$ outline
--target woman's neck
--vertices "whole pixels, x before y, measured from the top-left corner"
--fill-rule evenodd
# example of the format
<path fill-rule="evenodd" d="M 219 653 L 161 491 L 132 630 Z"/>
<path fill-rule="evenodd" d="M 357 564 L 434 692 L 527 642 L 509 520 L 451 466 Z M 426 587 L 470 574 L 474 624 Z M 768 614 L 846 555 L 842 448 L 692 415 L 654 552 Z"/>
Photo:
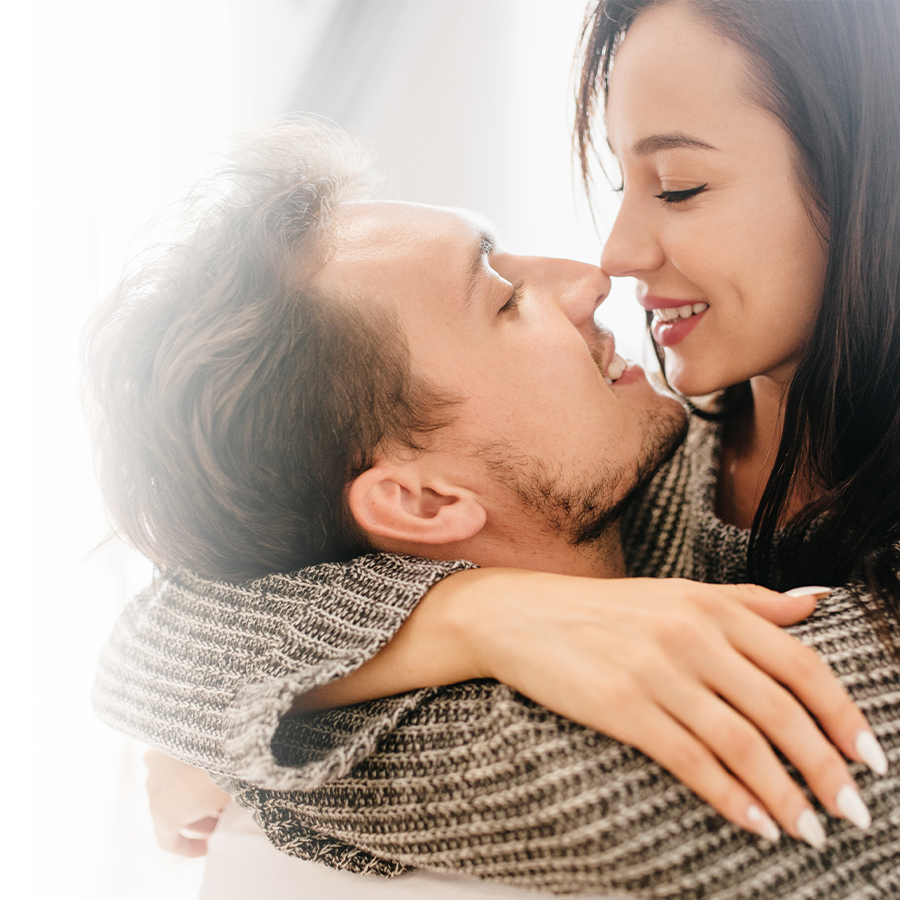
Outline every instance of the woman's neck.
<path fill-rule="evenodd" d="M 725 427 L 716 501 L 716 512 L 723 521 L 741 528 L 750 528 L 766 486 L 772 473 L 783 430 L 784 418 L 783 403 L 787 386 L 766 377 L 758 377 L 751 380 L 751 402 Z M 788 520 L 814 497 L 815 492 L 808 486 L 795 485 L 782 518 L 783 522 Z"/>

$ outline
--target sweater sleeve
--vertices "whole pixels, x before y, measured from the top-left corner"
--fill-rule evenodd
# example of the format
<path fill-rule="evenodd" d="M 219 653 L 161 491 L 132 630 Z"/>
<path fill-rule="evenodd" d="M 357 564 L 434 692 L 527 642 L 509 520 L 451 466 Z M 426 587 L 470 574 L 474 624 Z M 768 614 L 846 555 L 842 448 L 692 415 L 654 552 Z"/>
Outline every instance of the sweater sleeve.
<path fill-rule="evenodd" d="M 821 851 L 785 836 L 775 845 L 732 826 L 658 765 L 639 752 L 546 711 L 501 685 L 485 680 L 429 690 L 305 718 L 284 719 L 276 734 L 272 751 L 281 764 L 305 770 L 362 731 L 368 733 L 371 749 L 355 765 L 304 791 L 276 792 L 233 784 L 239 802 L 249 808 L 274 844 L 286 852 L 342 868 L 391 874 L 409 867 L 444 870 L 555 893 L 627 893 L 630 897 L 713 898 L 816 898 L 900 897 L 900 672 L 851 597 L 845 593 L 822 602 L 817 613 L 794 632 L 824 656 L 869 718 L 890 759 L 891 773 L 880 777 L 857 763 L 851 767 L 875 821 L 867 832 L 822 813 L 829 839 Z"/>
<path fill-rule="evenodd" d="M 300 788 L 326 779 L 372 749 L 370 733 L 347 735 L 347 742 L 302 771 L 281 765 L 272 757 L 271 744 L 280 720 L 297 695 L 347 675 L 376 654 L 391 639 L 430 587 L 447 575 L 471 566 L 463 562 L 439 562 L 377 553 L 343 564 L 328 564 L 286 575 L 274 575 L 244 584 L 210 581 L 182 571 L 159 574 L 155 581 L 127 606 L 102 652 L 93 691 L 94 710 L 107 723 L 175 757 L 221 776 L 278 789 Z M 392 709 L 378 727 L 388 730 L 401 711 Z"/>

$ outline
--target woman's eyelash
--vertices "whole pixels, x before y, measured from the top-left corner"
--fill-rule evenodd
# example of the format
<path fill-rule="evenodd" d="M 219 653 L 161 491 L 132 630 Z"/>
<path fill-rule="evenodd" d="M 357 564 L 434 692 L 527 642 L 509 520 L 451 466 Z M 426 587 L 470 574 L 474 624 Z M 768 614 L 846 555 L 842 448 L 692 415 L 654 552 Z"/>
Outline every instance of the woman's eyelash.
<path fill-rule="evenodd" d="M 678 191 L 670 191 L 664 190 L 659 194 L 654 196 L 658 199 L 660 199 L 668 203 L 679 203 L 688 200 L 702 192 L 707 187 L 706 183 L 697 187 Z"/>

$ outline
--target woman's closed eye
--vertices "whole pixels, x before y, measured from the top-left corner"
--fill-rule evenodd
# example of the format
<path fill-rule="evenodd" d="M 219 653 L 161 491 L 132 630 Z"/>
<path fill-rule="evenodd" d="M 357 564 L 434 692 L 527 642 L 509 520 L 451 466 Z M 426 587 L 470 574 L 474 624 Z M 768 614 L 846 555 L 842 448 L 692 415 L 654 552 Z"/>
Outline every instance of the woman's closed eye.
<path fill-rule="evenodd" d="M 659 194 L 655 195 L 657 199 L 660 199 L 668 203 L 680 203 L 690 199 L 696 196 L 706 189 L 707 183 L 696 187 L 683 190 L 664 190 Z"/>

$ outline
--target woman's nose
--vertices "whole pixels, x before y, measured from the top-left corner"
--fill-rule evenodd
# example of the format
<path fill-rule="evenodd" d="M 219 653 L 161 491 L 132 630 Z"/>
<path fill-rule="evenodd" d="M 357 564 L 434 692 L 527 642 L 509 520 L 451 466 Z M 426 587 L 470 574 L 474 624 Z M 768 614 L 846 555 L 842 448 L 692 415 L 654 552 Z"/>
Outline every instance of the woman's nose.
<path fill-rule="evenodd" d="M 601 253 L 601 266 L 605 272 L 614 277 L 640 276 L 644 273 L 654 271 L 664 264 L 664 256 L 661 246 L 654 234 L 648 218 L 639 214 L 627 200 L 623 201 Z"/>

